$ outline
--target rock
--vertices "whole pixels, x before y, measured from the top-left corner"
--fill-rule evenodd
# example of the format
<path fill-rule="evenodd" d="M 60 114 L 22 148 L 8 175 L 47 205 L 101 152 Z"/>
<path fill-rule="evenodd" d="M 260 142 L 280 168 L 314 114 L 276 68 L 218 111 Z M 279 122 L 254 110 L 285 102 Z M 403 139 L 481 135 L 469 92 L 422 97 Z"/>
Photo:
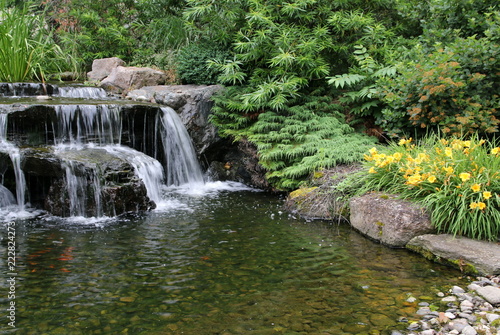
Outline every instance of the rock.
<path fill-rule="evenodd" d="M 465 329 L 462 330 L 462 334 L 465 335 L 477 335 L 477 331 L 471 326 L 469 325 L 463 328 Z"/>
<path fill-rule="evenodd" d="M 100 82 L 99 86 L 113 93 L 121 93 L 140 88 L 144 86 L 161 85 L 165 83 L 167 78 L 166 74 L 164 72 L 145 67 L 130 67 L 118 66 L 113 68 L 110 74 Z"/>
<path fill-rule="evenodd" d="M 71 162 L 77 171 L 76 177 L 81 179 L 82 188 L 77 191 L 79 196 L 86 194 L 90 196 L 85 197 L 85 209 L 87 216 L 94 216 L 100 215 L 114 216 L 129 212 L 147 211 L 155 206 L 148 197 L 145 186 L 141 180 L 135 175 L 133 167 L 126 161 L 116 156 L 109 154 L 104 149 L 88 149 L 76 150 L 62 154 L 57 154 L 46 148 L 32 149 L 23 149 L 23 170 L 30 185 L 29 195 L 32 204 L 45 210 L 51 214 L 64 217 L 70 215 L 70 200 L 67 190 L 67 181 L 65 171 L 65 162 Z M 93 196 L 96 185 L 92 174 L 99 173 L 100 180 L 100 203 L 95 202 L 99 199 Z"/>
<path fill-rule="evenodd" d="M 351 199 L 350 204 L 350 217 L 351 225 L 361 233 L 388 246 L 395 247 L 404 247 L 414 237 L 432 232 L 434 230 L 430 222 L 429 216 L 423 208 L 411 202 L 399 199 L 394 195 L 388 195 L 380 193 L 370 193 L 363 196 Z"/>
<path fill-rule="evenodd" d="M 487 313 L 489 314 L 485 314 L 487 315 L 485 316 L 488 321 L 488 322 L 492 323 L 494 321 L 498 319 L 500 319 L 500 315 L 491 313 Z"/>
<path fill-rule="evenodd" d="M 466 326 L 469 326 L 468 321 L 465 319 L 457 319 L 449 323 L 450 328 L 457 331 L 460 333 Z"/>
<path fill-rule="evenodd" d="M 477 293 L 480 295 L 492 305 L 496 305 L 500 304 L 500 288 L 492 286 L 487 286 L 485 287 L 481 287 L 477 289 Z"/>
<path fill-rule="evenodd" d="M 109 76 L 113 69 L 119 66 L 124 66 L 125 62 L 119 58 L 115 57 L 110 57 L 112 58 L 97 59 L 93 61 L 92 67 L 92 71 L 87 73 L 87 77 L 89 81 L 99 82 Z"/>
<path fill-rule="evenodd" d="M 308 187 L 300 188 L 290 193 L 287 198 L 285 204 L 285 210 L 308 220 L 315 219 L 329 220 L 338 219 L 344 220 L 348 215 L 349 210 L 346 202 L 343 198 L 341 193 L 334 191 L 334 186 L 343 181 L 347 175 L 359 170 L 360 166 L 356 164 L 342 164 L 331 168 L 318 171 L 315 173 L 311 181 L 312 187 Z"/>
<path fill-rule="evenodd" d="M 500 245 L 492 242 L 480 241 L 462 237 L 456 237 L 446 234 L 435 235 L 431 234 L 426 234 L 413 238 L 406 246 L 407 248 L 422 254 L 427 258 L 445 264 L 450 265 L 467 273 L 476 274 L 500 274 Z"/>

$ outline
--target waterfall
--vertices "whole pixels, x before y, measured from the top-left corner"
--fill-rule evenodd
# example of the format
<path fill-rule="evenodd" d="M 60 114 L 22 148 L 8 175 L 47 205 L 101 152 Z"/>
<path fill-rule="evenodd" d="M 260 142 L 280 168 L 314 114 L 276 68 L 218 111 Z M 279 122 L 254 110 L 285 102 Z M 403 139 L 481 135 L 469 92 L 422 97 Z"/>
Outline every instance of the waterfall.
<path fill-rule="evenodd" d="M 4 208 L 16 204 L 16 200 L 13 194 L 7 188 L 0 184 L 0 208 Z"/>
<path fill-rule="evenodd" d="M 101 88 L 95 87 L 77 87 L 68 86 L 64 87 L 58 87 L 58 96 L 65 98 L 73 98 L 94 99 L 103 99 L 107 98 L 107 94 L 105 90 Z"/>
<path fill-rule="evenodd" d="M 105 146 L 104 148 L 108 152 L 123 158 L 133 166 L 136 174 L 143 182 L 147 190 L 147 196 L 157 204 L 162 203 L 162 188 L 164 177 L 164 171 L 163 167 L 159 161 L 139 151 L 126 147 L 113 145 L 115 146 Z"/>
<path fill-rule="evenodd" d="M 41 112 L 47 111 L 47 117 L 41 116 L 11 110 L 10 104 L 0 105 L 0 151 L 7 153 L 13 167 L 7 164 L 8 177 L 16 180 L 15 193 L 13 181 L 8 184 L 9 190 L 0 184 L 0 206 L 11 204 L 15 195 L 20 210 L 24 210 L 26 199 L 31 199 L 35 205 L 57 215 L 77 217 L 101 217 L 107 215 L 119 215 L 130 208 L 121 204 L 119 209 L 105 199 L 121 199 L 141 210 L 151 208 L 151 200 L 161 209 L 170 203 L 171 195 L 165 192 L 196 191 L 206 183 L 191 139 L 177 112 L 168 107 L 149 106 L 145 110 L 142 105 L 135 107 L 119 103 L 99 104 L 73 102 L 66 105 L 55 104 L 46 106 Z M 50 88 L 57 94 L 71 98 L 80 97 L 91 99 L 103 98 L 99 90 L 93 90 L 61 88 L 57 90 Z M 16 134 L 8 134 L 14 138 L 13 142 L 23 143 L 23 150 L 7 140 L 7 116 L 16 118 L 9 120 L 9 130 L 11 123 Z M 20 168 L 24 164 L 29 175 L 29 191 L 24 173 Z M 33 91 L 41 87 L 20 85 Z M 21 162 L 21 151 L 26 155 L 26 161 Z M 41 126 L 35 123 L 38 118 L 45 123 Z M 0 94 L 3 88 L 12 89 L 9 85 L 0 86 Z M 39 135 L 45 130 L 45 140 Z M 37 161 L 47 165 L 37 166 Z M 24 150 L 24 141 L 29 143 Z M 48 168 L 47 174 L 42 170 Z"/>
<path fill-rule="evenodd" d="M 68 195 L 70 216 L 79 216 L 83 217 L 90 216 L 101 217 L 103 212 L 101 198 L 101 185 L 97 168 L 89 169 L 85 169 L 85 171 L 81 171 L 75 161 L 65 161 L 61 164 L 64 166 L 67 195 Z M 91 207 L 89 205 L 89 199 L 93 198 L 94 202 Z"/>
<path fill-rule="evenodd" d="M 122 130 L 121 125 L 120 111 L 117 106 L 109 105 L 55 105 L 58 122 L 53 128 L 56 130 L 55 140 L 56 144 L 68 144 L 78 147 L 88 143 L 93 143 L 101 145 L 120 143 Z"/>
<path fill-rule="evenodd" d="M 193 186 L 199 185 L 204 183 L 204 179 L 202 171 L 198 161 L 196 155 L 191 139 L 185 127 L 177 113 L 171 107 L 162 107 L 163 115 L 161 116 L 161 126 L 162 141 L 164 149 L 166 161 L 166 182 L 167 186 L 175 186 L 187 184 Z"/>
<path fill-rule="evenodd" d="M 4 152 L 8 154 L 11 160 L 13 167 L 15 176 L 16 186 L 16 198 L 18 207 L 20 211 L 24 210 L 25 204 L 25 199 L 26 183 L 25 176 L 21 168 L 21 156 L 18 148 L 12 144 L 7 141 L 7 114 L 2 113 L 0 116 L 0 151 Z"/>

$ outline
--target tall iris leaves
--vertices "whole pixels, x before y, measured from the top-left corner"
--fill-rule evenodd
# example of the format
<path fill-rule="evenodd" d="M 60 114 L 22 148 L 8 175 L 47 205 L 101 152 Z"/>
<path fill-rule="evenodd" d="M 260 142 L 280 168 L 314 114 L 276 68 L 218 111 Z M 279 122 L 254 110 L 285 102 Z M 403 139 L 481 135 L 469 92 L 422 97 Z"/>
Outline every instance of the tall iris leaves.
<path fill-rule="evenodd" d="M 53 73 L 76 69 L 76 63 L 55 44 L 50 33 L 45 30 L 43 21 L 40 15 L 36 15 L 30 11 L 29 6 L 7 8 L 5 1 L 0 1 L 0 81 L 13 82 L 20 82 L 33 79 L 44 80 L 45 73 Z"/>
<path fill-rule="evenodd" d="M 33 59 L 34 47 L 31 38 L 35 25 L 36 18 L 32 16 L 27 16 L 27 9 L 7 8 L 4 3 L 0 7 L 1 18 L 0 27 L 0 80 L 9 82 L 20 81 L 24 81 L 31 69 L 31 64 Z"/>

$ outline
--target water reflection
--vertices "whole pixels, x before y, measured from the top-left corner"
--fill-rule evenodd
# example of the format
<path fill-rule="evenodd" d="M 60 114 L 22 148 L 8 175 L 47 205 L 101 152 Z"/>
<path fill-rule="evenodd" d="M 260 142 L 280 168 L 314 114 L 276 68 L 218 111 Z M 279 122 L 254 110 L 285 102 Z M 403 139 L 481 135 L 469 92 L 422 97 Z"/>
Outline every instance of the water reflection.
<path fill-rule="evenodd" d="M 413 317 L 416 305 L 405 302 L 408 296 L 422 297 L 432 295 L 444 287 L 459 283 L 458 272 L 429 262 L 404 250 L 392 250 L 365 239 L 345 226 L 323 222 L 306 223 L 290 217 L 281 211 L 282 200 L 268 194 L 244 191 L 232 192 L 221 191 L 202 195 L 176 194 L 175 200 L 183 205 L 143 215 L 91 224 L 46 219 L 18 222 L 18 321 L 18 334 L 317 334 L 355 334 L 371 331 L 389 335 L 391 329 L 404 329 L 406 325 L 396 322 L 401 317 Z M 3 276 L 7 273 L 3 257 L 0 269 Z M 6 244 L 2 239 L 1 248 L 5 256 Z M 0 297 L 0 304 L 5 305 L 7 297 Z"/>

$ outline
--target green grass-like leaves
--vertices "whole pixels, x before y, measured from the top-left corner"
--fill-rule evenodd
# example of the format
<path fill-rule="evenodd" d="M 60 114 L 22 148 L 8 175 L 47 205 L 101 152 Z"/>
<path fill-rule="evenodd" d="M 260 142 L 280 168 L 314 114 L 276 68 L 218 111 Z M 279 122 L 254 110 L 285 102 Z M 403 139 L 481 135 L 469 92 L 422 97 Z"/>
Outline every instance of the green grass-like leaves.
<path fill-rule="evenodd" d="M 34 14 L 28 5 L 21 7 L 16 7 L 8 8 L 4 1 L 0 1 L 0 81 L 9 82 L 21 82 L 36 79 L 43 81 L 46 75 L 66 71 L 76 71 L 77 68 L 76 61 L 62 51 L 53 40 L 50 32 L 45 29 L 45 24 L 41 13 Z"/>
<path fill-rule="evenodd" d="M 400 141 L 399 145 L 393 144 L 381 152 L 374 148 L 365 156 L 368 173 L 363 176 L 364 186 L 363 191 L 378 190 L 401 194 L 402 197 L 418 201 L 431 211 L 431 219 L 438 231 L 475 238 L 496 241 L 500 235 L 500 148 L 492 144 L 476 138 L 465 140 L 456 138 L 448 140 L 428 137 L 416 145 L 406 140 Z"/>

